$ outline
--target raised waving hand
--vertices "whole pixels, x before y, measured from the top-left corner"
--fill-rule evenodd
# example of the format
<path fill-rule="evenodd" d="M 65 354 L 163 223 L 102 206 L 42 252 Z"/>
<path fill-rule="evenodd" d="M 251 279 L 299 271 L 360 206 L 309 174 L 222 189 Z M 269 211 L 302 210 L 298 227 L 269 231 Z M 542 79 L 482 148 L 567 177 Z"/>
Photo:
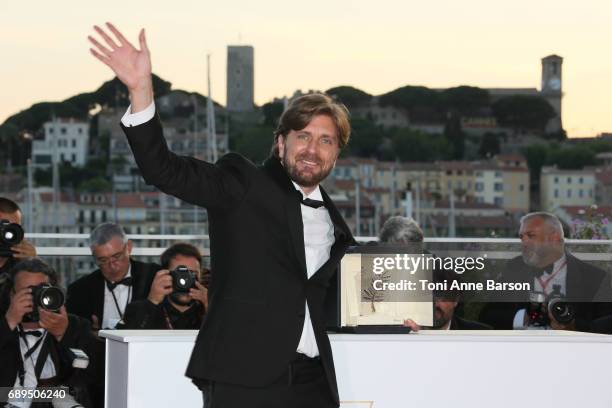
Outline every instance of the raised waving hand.
<path fill-rule="evenodd" d="M 121 82 L 129 89 L 132 106 L 132 112 L 137 112 L 146 108 L 153 101 L 152 73 L 150 53 L 146 43 L 145 32 L 143 28 L 139 34 L 139 49 L 133 46 L 115 26 L 110 23 L 106 23 L 107 31 L 97 26 L 93 27 L 103 41 L 99 41 L 91 35 L 87 37 L 93 46 L 90 50 L 93 56 L 112 69 Z"/>

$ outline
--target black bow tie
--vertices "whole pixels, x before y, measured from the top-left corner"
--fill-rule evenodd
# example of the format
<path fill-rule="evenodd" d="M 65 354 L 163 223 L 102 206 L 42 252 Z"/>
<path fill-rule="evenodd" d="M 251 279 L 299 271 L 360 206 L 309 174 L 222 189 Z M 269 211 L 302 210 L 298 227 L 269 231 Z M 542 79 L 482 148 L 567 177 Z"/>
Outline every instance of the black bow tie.
<path fill-rule="evenodd" d="M 107 286 L 110 291 L 112 291 L 119 285 L 131 286 L 132 284 L 132 277 L 127 277 L 115 283 L 108 281 L 106 281 Z"/>
<path fill-rule="evenodd" d="M 315 209 L 322 207 L 325 205 L 323 201 L 310 199 L 311 198 L 303 198 L 301 202 L 302 204 Z"/>
<path fill-rule="evenodd" d="M 29 336 L 41 337 L 43 333 L 39 331 L 35 330 L 31 331 L 25 331 L 22 333 L 26 336 L 31 335 Z"/>

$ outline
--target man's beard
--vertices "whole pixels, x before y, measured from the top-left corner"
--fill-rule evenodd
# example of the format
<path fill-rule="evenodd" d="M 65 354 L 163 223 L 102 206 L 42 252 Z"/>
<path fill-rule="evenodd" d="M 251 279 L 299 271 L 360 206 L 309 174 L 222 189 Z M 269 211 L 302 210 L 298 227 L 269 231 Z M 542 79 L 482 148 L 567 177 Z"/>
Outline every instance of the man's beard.
<path fill-rule="evenodd" d="M 525 264 L 532 267 L 539 267 L 548 256 L 550 253 L 550 248 L 545 244 L 541 244 L 522 249 L 522 257 Z"/>
<path fill-rule="evenodd" d="M 305 187 L 315 187 L 329 175 L 333 167 L 331 165 L 328 169 L 324 169 L 322 161 L 317 157 L 304 154 L 295 157 L 295 162 L 291 163 L 288 159 L 285 150 L 283 157 L 283 164 L 288 174 L 293 181 L 299 185 Z M 312 172 L 300 171 L 298 168 L 298 161 L 305 160 L 315 163 L 321 169 L 317 172 Z"/>

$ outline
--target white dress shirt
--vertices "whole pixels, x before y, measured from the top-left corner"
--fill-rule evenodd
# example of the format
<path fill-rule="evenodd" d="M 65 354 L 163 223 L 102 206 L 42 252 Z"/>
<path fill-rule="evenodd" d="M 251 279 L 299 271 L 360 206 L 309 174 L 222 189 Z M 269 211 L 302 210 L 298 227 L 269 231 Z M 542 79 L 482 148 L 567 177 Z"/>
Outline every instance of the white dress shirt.
<path fill-rule="evenodd" d="M 48 333 L 45 329 L 38 329 L 25 331 L 37 331 L 43 335 L 41 337 L 27 336 L 19 336 L 19 341 L 21 356 L 23 362 L 24 374 L 24 380 L 23 387 L 20 383 L 19 374 L 17 374 L 16 380 L 13 389 L 29 389 L 36 388 L 38 383 L 35 373 L 35 365 L 39 356 L 42 345 Z M 53 378 L 56 374 L 55 366 L 49 354 L 48 355 L 40 375 L 41 379 Z M 23 408 L 29 408 L 33 399 L 8 399 L 12 406 Z M 25 355 L 28 351 L 40 339 L 42 339 L 32 355 L 26 359 Z"/>
<path fill-rule="evenodd" d="M 125 308 L 132 298 L 132 286 L 118 285 L 114 288 L 112 294 L 108 287 L 105 280 L 104 285 L 104 299 L 103 318 L 101 326 L 102 329 L 114 329 L 115 327 L 122 319 L 121 315 L 125 313 Z M 124 278 L 131 277 L 131 263 L 128 270 L 128 271 Z M 121 313 L 117 309 L 117 307 L 113 298 L 113 293 L 114 294 L 120 309 Z"/>
<path fill-rule="evenodd" d="M 321 207 L 317 209 L 301 204 L 304 238 L 306 263 L 308 278 L 312 277 L 317 270 L 329 259 L 331 248 L 335 240 L 333 224 L 326 207 Z M 305 308 L 305 317 L 301 337 L 296 352 L 312 357 L 319 356 L 319 351 L 317 346 L 308 306 L 306 301 Z M 125 127 L 136 126 L 145 123 L 155 116 L 155 106 L 153 101 L 147 108 L 140 112 L 132 114 L 130 105 L 121 120 Z M 301 192 L 303 197 L 323 201 L 319 186 L 307 196 L 303 192 L 297 183 L 293 182 L 294 187 Z M 106 315 L 106 301 L 105 303 L 105 317 Z"/>
<path fill-rule="evenodd" d="M 302 204 L 301 209 L 303 225 L 306 265 L 309 280 L 319 268 L 329 259 L 331 248 L 335 240 L 333 224 L 326 208 L 322 207 L 316 209 Z M 311 319 L 307 302 L 305 303 L 305 317 L 301 337 L 296 351 L 311 357 L 319 356 L 319 351 L 317 346 Z M 302 193 L 303 198 L 309 198 L 315 200 L 323 201 L 319 186 L 307 196 L 295 182 L 293 182 L 294 187 Z"/>

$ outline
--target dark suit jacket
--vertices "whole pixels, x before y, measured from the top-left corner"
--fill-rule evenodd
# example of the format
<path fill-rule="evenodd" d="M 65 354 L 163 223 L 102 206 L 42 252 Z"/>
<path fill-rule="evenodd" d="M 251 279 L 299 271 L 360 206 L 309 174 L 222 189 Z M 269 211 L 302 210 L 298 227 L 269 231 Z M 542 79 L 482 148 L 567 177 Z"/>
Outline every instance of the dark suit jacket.
<path fill-rule="evenodd" d="M 51 335 L 47 334 L 50 350 L 49 354 L 54 362 L 59 381 L 64 385 L 74 385 L 79 387 L 80 391 L 84 390 L 86 385 L 93 384 L 104 380 L 101 375 L 104 362 L 101 358 L 103 354 L 104 342 L 92 334 L 90 323 L 74 315 L 68 314 L 69 322 L 68 327 L 60 343 Z M 0 387 L 12 388 L 15 383 L 21 363 L 21 357 L 19 343 L 19 337 L 17 329 L 11 331 L 4 314 L 0 318 Z M 85 352 L 89 358 L 89 366 L 84 370 L 77 370 L 72 367 L 68 354 L 68 348 L 77 348 Z M 6 395 L 0 395 L 0 402 L 5 400 Z"/>
<path fill-rule="evenodd" d="M 66 307 L 68 312 L 83 317 L 91 322 L 91 316 L 96 315 L 101 325 L 103 319 L 105 279 L 99 269 L 78 279 L 68 286 Z M 130 260 L 131 264 L 132 288 L 132 301 L 143 299 L 147 297 L 154 277 L 156 272 L 162 268 L 156 264 L 139 262 L 140 261 Z"/>
<path fill-rule="evenodd" d="M 190 203 L 207 208 L 208 214 L 212 269 L 214 274 L 209 290 L 209 310 L 199 333 L 186 374 L 198 385 L 210 380 L 248 386 L 267 386 L 279 378 L 294 357 L 300 339 L 305 317 L 305 304 L 307 300 L 320 355 L 333 396 L 338 399 L 334 368 L 330 344 L 325 331 L 324 302 L 327 288 L 347 247 L 354 243 L 350 231 L 325 191 L 320 189 L 334 226 L 335 238 L 329 259 L 311 278 L 307 278 L 301 209 L 301 193 L 296 190 L 278 158 L 268 158 L 262 166 L 257 166 L 238 154 L 227 154 L 214 164 L 175 155 L 168 150 L 159 119 L 155 118 L 145 124 L 124 129 L 140 170 L 147 183 Z"/>
<path fill-rule="evenodd" d="M 147 299 L 131 302 L 126 309 L 124 319 L 125 323 L 123 329 L 144 330 L 162 330 L 169 329 L 168 324 L 166 319 L 169 319 L 172 329 L 181 330 L 197 330 L 200 328 L 204 312 L 202 304 L 196 301 L 189 309 L 182 313 L 175 309 L 166 298 L 161 304 L 156 305 Z"/>
<path fill-rule="evenodd" d="M 610 279 L 604 271 L 594 266 L 580 260 L 568 252 L 566 256 L 567 264 L 566 298 L 573 303 L 576 309 L 576 331 L 590 331 L 591 320 L 612 313 L 612 306 L 610 292 Z M 496 329 L 512 329 L 514 316 L 518 310 L 528 307 L 528 293 L 524 292 L 516 302 L 500 302 L 488 303 L 481 311 L 480 320 L 492 326 Z M 501 282 L 525 282 L 533 285 L 534 277 L 538 270 L 524 264 L 521 255 L 509 261 L 504 271 L 498 279 Z M 596 300 L 607 300 L 605 302 Z"/>

